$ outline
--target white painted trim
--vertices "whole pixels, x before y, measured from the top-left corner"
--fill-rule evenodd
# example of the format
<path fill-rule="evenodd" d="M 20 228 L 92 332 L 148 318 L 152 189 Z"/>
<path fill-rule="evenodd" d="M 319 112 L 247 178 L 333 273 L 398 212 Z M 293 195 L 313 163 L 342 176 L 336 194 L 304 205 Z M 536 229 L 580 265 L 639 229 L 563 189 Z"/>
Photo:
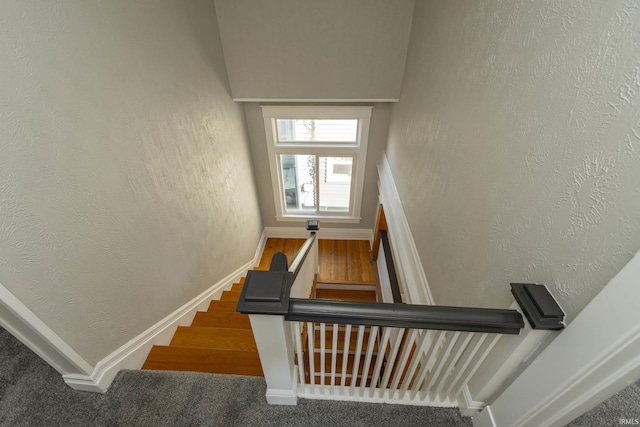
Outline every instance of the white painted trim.
<path fill-rule="evenodd" d="M 379 179 L 378 184 L 381 202 L 384 208 L 390 235 L 398 277 L 404 295 L 408 297 L 410 303 L 431 305 L 435 304 L 416 245 L 403 209 L 402 204 L 386 155 L 384 153 L 378 168 Z"/>
<path fill-rule="evenodd" d="M 281 216 L 275 216 L 276 220 L 282 222 L 305 222 L 309 220 L 319 220 L 325 223 L 345 223 L 356 224 L 361 222 L 361 217 L 339 217 L 331 216 L 315 215 L 313 216 L 309 215 L 305 216 L 287 215 Z"/>
<path fill-rule="evenodd" d="M 271 118 L 290 119 L 307 119 L 311 118 L 320 119 L 342 119 L 365 118 L 370 118 L 372 110 L 374 106 L 333 105 L 307 105 L 303 106 L 291 105 L 262 105 L 261 108 L 263 113 L 263 117 Z"/>
<path fill-rule="evenodd" d="M 300 102 L 301 103 L 322 103 L 326 102 L 347 103 L 359 103 L 363 102 L 372 103 L 377 103 L 398 102 L 399 98 L 357 98 L 353 99 L 347 98 L 348 99 L 336 98 L 319 99 L 311 98 L 233 98 L 233 102 L 270 102 L 279 103 L 283 102 L 294 103 Z"/>
<path fill-rule="evenodd" d="M 281 155 L 286 154 L 307 154 L 316 156 L 316 167 L 318 167 L 318 156 L 338 156 L 343 155 L 353 158 L 352 169 L 353 173 L 350 190 L 349 211 L 339 218 L 339 222 L 350 223 L 359 223 L 361 219 L 362 196 L 364 184 L 364 175 L 371 117 L 373 106 L 333 105 L 261 105 L 265 131 L 269 163 L 277 221 L 297 220 L 301 217 L 309 217 L 300 212 L 294 212 L 287 214 L 284 194 Z M 347 144 L 336 144 L 328 142 L 317 142 L 313 145 L 279 142 L 277 134 L 277 119 L 357 119 L 359 123 L 357 138 L 355 142 Z M 317 220 L 325 217 L 330 222 L 335 221 L 335 216 L 329 213 L 325 214 L 318 212 L 310 217 Z M 320 185 L 316 178 L 316 185 Z M 320 210 L 320 205 L 315 208 Z"/>
<path fill-rule="evenodd" d="M 490 406 L 486 406 L 484 411 L 477 416 L 478 417 L 473 418 L 473 423 L 474 427 L 498 427 Z"/>
<path fill-rule="evenodd" d="M 290 323 L 285 321 L 283 315 L 249 314 L 249 318 L 254 336 L 267 387 L 266 396 L 269 404 L 297 405 L 297 389 L 296 385 L 298 381 L 296 366 L 294 362 L 294 351 L 293 336 Z"/>
<path fill-rule="evenodd" d="M 359 229 L 337 228 L 322 228 L 322 220 L 321 222 L 321 227 L 318 233 L 318 238 L 321 239 L 344 240 L 368 240 L 370 243 L 373 242 L 373 229 Z M 265 227 L 264 231 L 267 238 L 301 238 L 306 239 L 309 235 L 309 231 L 302 227 Z"/>
<path fill-rule="evenodd" d="M 636 307 L 640 296 L 638 281 L 640 275 L 640 251 L 579 314 L 555 339 L 490 406 L 498 426 L 547 426 L 564 425 L 640 377 L 640 310 Z"/>
<path fill-rule="evenodd" d="M 462 392 L 458 400 L 458 405 L 460 412 L 462 416 L 471 416 L 476 415 L 479 411 L 483 410 L 486 406 L 485 402 L 479 401 L 475 401 L 472 396 L 470 391 L 468 385 L 465 385 L 462 390 Z"/>
<path fill-rule="evenodd" d="M 467 400 L 477 402 L 476 409 L 482 410 L 486 402 L 490 402 L 497 395 L 506 389 L 510 383 L 525 369 L 526 363 L 539 349 L 543 345 L 548 343 L 551 337 L 557 335 L 557 331 L 541 330 L 533 330 L 529 322 L 525 320 L 525 324 L 518 335 L 504 334 L 500 339 L 487 358 L 468 383 L 466 391 L 469 395 Z M 515 310 L 521 313 L 524 320 L 526 318 L 518 303 L 514 301 L 508 309 Z M 464 416 L 472 416 L 478 413 L 469 411 L 464 412 Z"/>
<path fill-rule="evenodd" d="M 332 395 L 332 386 L 324 386 L 316 384 L 314 387 L 314 392 L 310 392 L 310 385 L 308 384 L 304 387 L 298 385 L 298 398 L 322 400 L 349 401 L 371 403 L 380 403 L 404 405 L 450 408 L 457 407 L 456 402 L 425 399 L 421 399 L 418 394 L 413 400 L 407 397 L 401 399 L 397 397 L 398 393 L 394 390 L 385 389 L 381 397 L 378 388 L 372 389 L 369 387 L 365 387 L 364 391 L 361 395 L 359 390 L 356 390 L 355 395 L 351 395 L 349 390 L 342 394 L 338 391 L 340 386 L 336 386 Z"/>
<path fill-rule="evenodd" d="M 61 374 L 73 373 L 86 374 L 92 371 L 92 366 L 77 353 L 58 335 L 6 288 L 0 283 L 0 325 L 38 355 Z"/>
<path fill-rule="evenodd" d="M 258 263 L 266 242 L 266 235 L 263 231 L 253 259 L 218 282 L 208 289 L 167 316 L 163 319 L 98 362 L 92 372 L 84 374 L 71 373 L 62 376 L 70 387 L 79 390 L 104 393 L 108 389 L 116 375 L 122 369 L 140 369 L 153 345 L 167 345 L 170 341 L 178 326 L 186 326 L 190 324 L 198 310 L 206 310 L 210 301 L 218 298 L 223 290 L 230 287 Z"/>
<path fill-rule="evenodd" d="M 267 402 L 272 405 L 279 405 L 296 406 L 298 399 L 296 394 L 291 390 L 282 390 L 268 389 L 265 395 Z"/>

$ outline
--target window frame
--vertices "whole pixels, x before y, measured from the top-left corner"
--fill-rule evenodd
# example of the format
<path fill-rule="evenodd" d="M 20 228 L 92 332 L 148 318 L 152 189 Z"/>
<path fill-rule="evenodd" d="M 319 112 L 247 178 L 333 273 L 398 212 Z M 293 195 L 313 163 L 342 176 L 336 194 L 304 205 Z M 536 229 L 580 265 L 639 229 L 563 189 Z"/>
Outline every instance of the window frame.
<path fill-rule="evenodd" d="M 319 219 L 326 222 L 359 223 L 361 219 L 361 209 L 370 121 L 373 106 L 325 106 L 261 105 L 264 122 L 277 221 L 305 221 L 309 219 Z M 349 206 L 349 211 L 342 213 L 321 211 L 320 206 L 316 206 L 316 212 L 287 212 L 283 182 L 281 155 L 314 155 L 318 157 L 353 157 Z M 356 142 L 328 142 L 316 141 L 310 142 L 278 141 L 277 119 L 358 119 L 358 125 Z"/>

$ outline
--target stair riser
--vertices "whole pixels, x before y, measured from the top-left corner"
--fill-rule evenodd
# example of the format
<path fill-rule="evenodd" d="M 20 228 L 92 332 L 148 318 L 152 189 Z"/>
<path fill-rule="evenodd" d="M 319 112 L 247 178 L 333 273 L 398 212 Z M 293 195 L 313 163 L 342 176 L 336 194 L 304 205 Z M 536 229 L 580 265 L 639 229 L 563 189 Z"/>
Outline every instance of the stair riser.
<path fill-rule="evenodd" d="M 340 290 L 363 291 L 371 291 L 375 292 L 376 288 L 375 284 L 366 284 L 362 285 L 358 284 L 351 284 L 329 283 L 317 283 L 316 288 L 318 290 Z"/>

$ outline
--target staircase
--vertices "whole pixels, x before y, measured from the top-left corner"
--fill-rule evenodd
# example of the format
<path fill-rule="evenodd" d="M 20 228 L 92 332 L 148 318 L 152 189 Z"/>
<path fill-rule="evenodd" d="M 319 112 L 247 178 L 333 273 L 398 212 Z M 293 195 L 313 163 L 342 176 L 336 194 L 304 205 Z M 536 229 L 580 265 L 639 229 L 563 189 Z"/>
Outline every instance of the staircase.
<path fill-rule="evenodd" d="M 207 311 L 197 313 L 190 327 L 179 327 L 169 345 L 153 347 L 141 369 L 188 371 L 257 376 L 264 376 L 248 316 L 236 312 L 236 306 L 244 281 L 244 277 L 238 282 L 229 290 L 223 292 L 221 299 L 211 301 Z"/>
<path fill-rule="evenodd" d="M 264 376 L 248 316 L 237 312 L 236 307 L 244 281 L 244 277 L 238 282 L 231 289 L 223 292 L 220 300 L 212 300 L 206 312 L 198 312 L 189 327 L 179 327 L 169 345 L 153 347 L 142 369 L 188 371 L 256 376 Z M 318 278 L 319 283 L 313 287 L 312 297 L 323 299 L 376 302 L 375 281 L 371 264 L 368 257 L 369 243 L 365 241 L 347 241 L 319 240 L 319 251 L 320 274 Z M 299 248 L 304 243 L 304 239 L 275 239 L 269 238 L 265 247 L 260 264 L 256 269 L 267 270 L 272 256 L 275 252 L 284 252 L 290 262 Z M 328 340 L 324 352 L 330 356 L 323 358 L 318 350 L 314 356 L 318 364 L 322 362 L 331 364 L 330 358 L 333 331 L 329 331 L 324 338 Z M 344 339 L 341 331 L 337 331 L 339 335 L 337 350 L 341 356 L 344 352 Z M 316 349 L 320 348 L 320 331 L 316 331 L 318 343 Z M 353 360 L 353 352 L 346 351 L 347 356 Z M 352 339 L 355 346 L 355 333 Z M 329 365 L 327 373 L 332 371 Z M 335 361 L 342 363 L 342 359 Z"/>

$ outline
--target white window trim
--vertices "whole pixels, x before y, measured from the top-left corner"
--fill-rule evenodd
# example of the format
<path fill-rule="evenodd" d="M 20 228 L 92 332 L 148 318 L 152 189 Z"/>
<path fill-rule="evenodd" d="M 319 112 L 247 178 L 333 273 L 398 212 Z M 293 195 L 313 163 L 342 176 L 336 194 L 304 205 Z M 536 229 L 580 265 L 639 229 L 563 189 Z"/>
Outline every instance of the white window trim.
<path fill-rule="evenodd" d="M 359 223 L 361 219 L 361 212 L 362 196 L 371 113 L 373 106 L 282 106 L 267 105 L 261 106 L 263 115 L 274 197 L 277 221 L 305 221 L 309 219 L 319 219 L 325 222 L 346 223 Z M 317 212 L 317 213 L 293 214 L 287 213 L 284 204 L 285 199 L 282 186 L 282 172 L 278 165 L 278 157 L 282 154 L 301 154 L 301 148 L 305 153 L 323 156 L 353 156 L 352 175 L 353 184 L 350 196 L 350 211 L 343 214 Z M 352 144 L 341 143 L 337 144 L 319 144 L 311 146 L 307 144 L 278 142 L 276 119 L 310 119 L 359 119 L 358 140 Z"/>

